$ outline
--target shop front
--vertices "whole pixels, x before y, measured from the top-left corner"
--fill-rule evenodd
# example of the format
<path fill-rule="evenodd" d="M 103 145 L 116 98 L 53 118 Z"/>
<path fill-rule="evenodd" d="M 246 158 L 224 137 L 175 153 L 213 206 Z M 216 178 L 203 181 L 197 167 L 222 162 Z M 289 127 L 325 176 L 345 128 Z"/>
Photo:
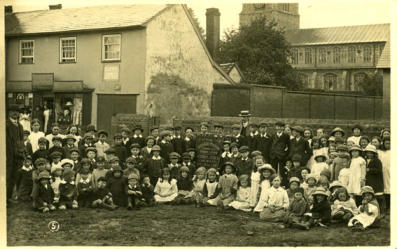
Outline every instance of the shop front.
<path fill-rule="evenodd" d="M 12 104 L 18 104 L 25 115 L 29 114 L 31 118 L 36 118 L 40 120 L 44 131 L 49 131 L 51 124 L 56 121 L 61 125 L 61 129 L 64 130 L 72 124 L 80 126 L 84 126 L 90 124 L 91 120 L 91 106 L 93 89 L 86 88 L 82 81 L 58 81 L 54 80 L 54 74 L 36 74 L 32 73 L 32 81 L 7 81 L 6 89 L 7 95 L 7 105 Z"/>

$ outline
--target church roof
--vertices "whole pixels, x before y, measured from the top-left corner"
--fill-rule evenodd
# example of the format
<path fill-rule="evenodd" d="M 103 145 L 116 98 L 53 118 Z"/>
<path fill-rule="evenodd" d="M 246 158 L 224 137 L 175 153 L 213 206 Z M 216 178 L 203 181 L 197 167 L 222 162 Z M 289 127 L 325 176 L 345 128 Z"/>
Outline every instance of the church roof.
<path fill-rule="evenodd" d="M 372 24 L 370 25 L 343 26 L 339 27 L 315 28 L 308 29 L 286 30 L 285 32 L 285 36 L 288 42 L 293 46 L 327 45 L 336 44 L 345 44 L 362 43 L 377 42 L 386 43 L 382 51 L 376 66 L 378 68 L 390 68 L 390 24 Z"/>
<path fill-rule="evenodd" d="M 70 8 L 50 10 L 41 10 L 25 12 L 18 12 L 5 15 L 5 32 L 6 36 L 13 36 L 31 34 L 56 33 L 72 31 L 87 31 L 101 29 L 127 28 L 128 27 L 143 26 L 153 18 L 168 7 L 168 5 L 151 4 L 153 5 L 122 5 L 100 6 L 94 6 L 78 8 Z"/>
<path fill-rule="evenodd" d="M 339 44 L 354 43 L 377 42 L 385 42 L 390 40 L 390 24 L 373 24 L 371 25 L 367 25 L 345 26 L 338 27 L 316 28 L 307 29 L 287 30 L 285 34 L 286 38 L 291 44 L 295 46 L 300 45 L 316 45 Z"/>

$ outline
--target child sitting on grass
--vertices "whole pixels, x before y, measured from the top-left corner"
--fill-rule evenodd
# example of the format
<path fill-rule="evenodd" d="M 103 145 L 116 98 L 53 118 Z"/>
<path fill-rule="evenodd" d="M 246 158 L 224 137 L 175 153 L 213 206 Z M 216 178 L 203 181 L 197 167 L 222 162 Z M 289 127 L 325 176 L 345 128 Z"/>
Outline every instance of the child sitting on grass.
<path fill-rule="evenodd" d="M 97 160 L 96 167 L 93 171 L 92 176 L 92 181 L 94 189 L 98 188 L 98 179 L 101 177 L 105 177 L 108 171 L 105 167 L 106 162 L 104 157 L 103 156 L 99 156 Z"/>
<path fill-rule="evenodd" d="M 146 205 L 151 206 L 154 204 L 154 188 L 152 184 L 151 186 L 150 179 L 148 176 L 144 176 L 146 177 L 143 177 L 143 182 L 141 187 L 142 193 L 142 200 Z"/>
<path fill-rule="evenodd" d="M 127 192 L 127 203 L 128 201 L 127 209 L 130 210 L 134 209 L 136 210 L 140 209 L 140 200 L 142 197 L 142 193 L 141 188 L 139 184 L 139 176 L 133 173 L 129 175 L 128 176 L 128 184 L 126 192 Z"/>
<path fill-rule="evenodd" d="M 344 222 L 345 224 L 354 216 L 358 214 L 358 210 L 355 202 L 354 199 L 349 196 L 346 189 L 344 187 L 340 187 L 342 188 L 337 189 L 336 194 L 337 197 L 331 207 L 331 212 L 332 220 L 338 222 Z"/>
<path fill-rule="evenodd" d="M 191 178 L 189 173 L 190 171 L 188 167 L 186 166 L 182 166 L 179 171 L 179 177 L 177 178 L 178 196 L 175 200 L 175 204 L 187 204 L 191 202 L 191 198 L 189 198 L 189 194 L 190 194 L 193 188 L 193 182 Z"/>
<path fill-rule="evenodd" d="M 193 188 L 192 192 L 188 195 L 189 197 L 191 196 L 195 203 L 196 208 L 197 207 L 200 207 L 202 204 L 203 196 L 203 192 L 204 186 L 206 182 L 206 178 L 205 177 L 206 173 L 206 169 L 204 167 L 200 167 L 196 170 L 195 175 L 193 181 Z"/>
<path fill-rule="evenodd" d="M 312 194 L 314 193 L 316 189 L 316 185 L 317 181 L 315 176 L 310 174 L 307 177 L 307 184 L 308 184 L 306 188 L 305 189 L 304 195 L 310 206 L 313 202 L 313 198 Z"/>
<path fill-rule="evenodd" d="M 285 216 L 284 217 L 284 221 L 285 227 L 289 227 L 294 226 L 299 223 L 300 223 L 302 219 L 304 214 L 308 208 L 308 204 L 305 198 L 304 197 L 304 189 L 300 187 L 298 187 L 294 193 L 294 197 L 293 197 L 287 212 Z"/>
<path fill-rule="evenodd" d="M 38 188 L 40 184 L 39 183 L 39 176 L 41 172 L 45 171 L 46 165 L 48 162 L 46 159 L 42 158 L 38 158 L 34 163 L 36 170 L 35 168 L 32 172 L 32 181 L 33 183 L 31 196 L 33 200 L 33 208 L 37 208 L 38 207 L 37 204 Z"/>
<path fill-rule="evenodd" d="M 348 222 L 348 227 L 352 227 L 354 230 L 358 231 L 362 231 L 366 229 L 368 227 L 374 224 L 374 223 L 377 219 L 379 215 L 379 205 L 375 197 L 375 193 L 371 186 L 364 186 L 361 190 L 361 194 L 363 198 L 362 203 L 362 204 L 359 208 L 359 214 L 350 219 L 349 224 Z"/>
<path fill-rule="evenodd" d="M 56 166 L 51 168 L 51 173 L 52 177 L 51 186 L 54 192 L 54 204 L 58 204 L 59 202 L 60 195 L 59 188 L 60 183 L 63 182 L 62 178 L 63 172 L 63 168 L 60 166 Z"/>
<path fill-rule="evenodd" d="M 335 181 L 331 183 L 329 189 L 330 192 L 329 201 L 332 205 L 337 198 L 338 200 L 338 190 L 345 187 L 339 181 Z"/>
<path fill-rule="evenodd" d="M 77 198 L 79 206 L 82 207 L 86 207 L 90 206 L 93 189 L 92 177 L 90 172 L 86 169 L 82 169 L 79 174 L 80 175 L 80 179 L 77 185 L 78 198 Z"/>
<path fill-rule="evenodd" d="M 291 177 L 289 180 L 289 188 L 287 189 L 288 199 L 289 197 L 289 202 L 291 203 L 294 197 L 294 195 L 296 191 L 300 186 L 300 182 L 299 178 L 295 177 Z"/>
<path fill-rule="evenodd" d="M 117 208 L 117 207 L 113 202 L 112 195 L 107 187 L 107 181 L 105 177 L 99 177 L 97 184 L 98 182 L 97 189 L 94 191 L 93 196 L 92 207 L 95 208 L 99 207 L 104 208 L 109 210 L 113 210 Z"/>
<path fill-rule="evenodd" d="M 115 205 L 125 207 L 127 206 L 127 193 L 126 195 L 127 182 L 125 178 L 123 176 L 123 172 L 120 166 L 118 165 L 117 165 L 113 167 L 113 171 L 109 171 L 108 178 L 108 187 L 111 193 L 112 193 L 112 197 L 115 204 Z"/>
<path fill-rule="evenodd" d="M 169 203 L 173 201 L 178 195 L 177 180 L 175 179 L 171 179 L 170 170 L 167 168 L 163 168 L 162 171 L 161 176 L 158 180 L 156 185 L 154 189 L 154 194 L 155 192 L 154 198 L 156 203 Z"/>
<path fill-rule="evenodd" d="M 271 177 L 271 182 L 272 184 L 271 188 L 265 191 L 264 201 L 264 205 L 263 211 L 261 211 L 259 215 L 260 219 L 264 221 L 277 222 L 282 221 L 288 209 L 289 205 L 289 201 L 287 192 L 280 186 L 281 182 L 281 177 L 274 173 Z"/>
<path fill-rule="evenodd" d="M 208 204 L 209 205 L 216 206 L 217 204 L 217 197 L 219 193 L 218 186 L 217 177 L 217 173 L 216 169 L 212 168 L 211 168 L 207 170 L 207 178 L 203 191 L 203 203 L 204 205 Z"/>
<path fill-rule="evenodd" d="M 48 172 L 44 170 L 45 171 L 41 171 L 38 177 L 38 187 L 36 201 L 38 210 L 42 211 L 43 213 L 46 212 L 52 211 L 56 209 L 54 205 L 53 206 L 54 197 L 54 193 L 49 182 L 51 177 L 49 173 Z"/>
<path fill-rule="evenodd" d="M 59 209 L 62 210 L 69 208 L 77 209 L 78 208 L 77 195 L 77 189 L 76 189 L 74 181 L 75 177 L 75 173 L 71 170 L 65 170 L 63 173 L 63 182 L 60 183 L 59 188 L 60 197 L 59 202 Z"/>
<path fill-rule="evenodd" d="M 236 175 L 235 176 L 236 169 L 233 163 L 231 162 L 226 162 L 225 164 L 224 171 L 225 169 L 225 174 L 220 177 L 218 185 L 219 194 L 217 198 L 217 203 L 218 211 L 220 211 L 224 209 L 229 204 L 234 200 L 237 189 L 238 179 Z"/>
<path fill-rule="evenodd" d="M 31 201 L 31 197 L 30 195 L 32 191 L 33 186 L 32 173 L 33 169 L 32 164 L 32 157 L 29 155 L 27 155 L 24 160 L 22 167 L 18 170 L 17 179 L 16 181 L 17 185 L 18 199 L 22 201 Z"/>
<path fill-rule="evenodd" d="M 227 206 L 229 206 L 237 210 L 241 210 L 246 212 L 250 212 L 251 211 L 250 202 L 250 195 L 251 189 L 249 185 L 249 176 L 244 174 L 239 177 L 238 189 L 237 192 L 236 199 Z"/>

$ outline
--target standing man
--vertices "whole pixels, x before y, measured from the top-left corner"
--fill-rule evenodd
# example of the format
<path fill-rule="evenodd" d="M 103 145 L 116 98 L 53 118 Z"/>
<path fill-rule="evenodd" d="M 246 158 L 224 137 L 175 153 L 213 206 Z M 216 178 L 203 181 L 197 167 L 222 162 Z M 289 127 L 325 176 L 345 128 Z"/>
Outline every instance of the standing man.
<path fill-rule="evenodd" d="M 284 175 L 284 165 L 287 158 L 288 152 L 288 147 L 290 138 L 289 135 L 284 133 L 285 124 L 282 122 L 276 122 L 275 127 L 276 125 L 276 132 L 275 134 L 271 136 L 272 142 L 272 143 L 269 156 L 272 167 L 280 174 L 278 175 Z"/>
<path fill-rule="evenodd" d="M 8 118 L 6 121 L 6 177 L 7 199 L 8 204 L 12 199 L 12 195 L 15 183 L 16 175 L 19 166 L 22 165 L 22 161 L 24 160 L 23 134 L 23 130 L 22 125 L 18 122 L 19 114 L 19 108 L 15 105 L 11 105 L 9 108 Z"/>
<path fill-rule="evenodd" d="M 263 122 L 263 123 L 260 124 L 259 133 L 257 137 L 256 144 L 256 149 L 254 150 L 257 150 L 261 152 L 264 159 L 265 159 L 266 163 L 271 163 L 270 156 L 270 154 L 272 146 L 272 139 L 267 132 L 267 124 Z M 276 170 L 278 169 L 276 168 L 275 168 Z"/>

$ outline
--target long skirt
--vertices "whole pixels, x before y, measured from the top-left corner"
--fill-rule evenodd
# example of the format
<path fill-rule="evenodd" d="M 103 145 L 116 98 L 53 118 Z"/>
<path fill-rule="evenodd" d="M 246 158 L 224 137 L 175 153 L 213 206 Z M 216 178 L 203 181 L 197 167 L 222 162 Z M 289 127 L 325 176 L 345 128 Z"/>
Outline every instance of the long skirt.
<path fill-rule="evenodd" d="M 166 197 L 162 197 L 158 195 L 154 195 L 154 198 L 156 202 L 163 203 L 170 202 L 174 200 L 178 195 L 178 193 L 175 193 L 171 195 Z"/>
<path fill-rule="evenodd" d="M 229 204 L 229 206 L 230 206 L 237 210 L 241 210 L 246 212 L 250 212 L 251 210 L 250 206 L 250 202 L 234 201 Z"/>
<path fill-rule="evenodd" d="M 283 209 L 275 211 L 276 212 L 271 212 L 270 208 L 264 208 L 262 212 L 260 212 L 260 219 L 264 221 L 274 222 L 278 222 L 283 221 L 284 217 L 286 213 Z"/>

